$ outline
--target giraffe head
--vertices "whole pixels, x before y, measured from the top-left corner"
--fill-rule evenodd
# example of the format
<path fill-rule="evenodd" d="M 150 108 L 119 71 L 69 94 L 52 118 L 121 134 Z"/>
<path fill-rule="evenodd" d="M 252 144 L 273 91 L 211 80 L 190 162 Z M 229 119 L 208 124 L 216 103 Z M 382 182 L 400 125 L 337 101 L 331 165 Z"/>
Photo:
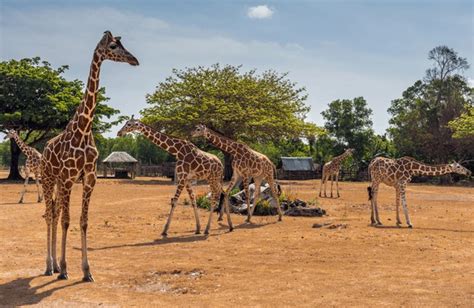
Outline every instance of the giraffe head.
<path fill-rule="evenodd" d="M 469 176 L 471 175 L 471 171 L 464 167 L 460 164 L 458 162 L 454 162 L 454 163 L 449 164 L 450 169 L 451 167 L 451 172 Z"/>
<path fill-rule="evenodd" d="M 346 152 L 348 155 L 352 155 L 354 153 L 355 149 L 354 148 L 350 148 L 346 150 Z"/>
<path fill-rule="evenodd" d="M 8 131 L 6 135 L 5 139 L 10 139 L 15 138 L 13 137 L 17 135 L 17 134 L 15 130 L 12 129 Z"/>
<path fill-rule="evenodd" d="M 206 136 L 207 132 L 208 132 L 208 128 L 204 125 L 202 124 L 198 124 L 192 132 L 191 134 L 193 138 L 194 137 Z"/>
<path fill-rule="evenodd" d="M 137 129 L 141 123 L 138 119 L 134 119 L 133 114 L 131 118 L 131 120 L 130 118 L 118 132 L 116 136 L 121 137 L 125 135 L 130 132 L 137 130 Z"/>
<path fill-rule="evenodd" d="M 106 59 L 118 62 L 125 62 L 135 66 L 139 65 L 139 61 L 128 51 L 124 47 L 121 42 L 121 37 L 114 37 L 110 31 L 105 31 L 103 36 L 101 40 L 98 44 L 96 50 L 101 56 L 103 60 L 107 60 Z"/>

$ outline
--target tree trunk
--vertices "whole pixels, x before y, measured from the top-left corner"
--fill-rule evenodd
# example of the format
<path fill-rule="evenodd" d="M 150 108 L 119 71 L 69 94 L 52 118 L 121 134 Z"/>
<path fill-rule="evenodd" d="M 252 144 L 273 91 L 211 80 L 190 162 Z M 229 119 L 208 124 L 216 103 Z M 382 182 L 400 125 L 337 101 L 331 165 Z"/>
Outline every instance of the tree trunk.
<path fill-rule="evenodd" d="M 18 166 L 19 164 L 19 157 L 21 153 L 21 151 L 17 144 L 12 139 L 10 142 L 11 162 L 10 167 L 10 171 L 9 175 L 7 179 L 10 180 L 24 180 L 21 175 L 20 175 Z"/>
<path fill-rule="evenodd" d="M 227 181 L 231 179 L 233 173 L 232 166 L 232 156 L 229 154 L 224 152 L 224 180 Z"/>

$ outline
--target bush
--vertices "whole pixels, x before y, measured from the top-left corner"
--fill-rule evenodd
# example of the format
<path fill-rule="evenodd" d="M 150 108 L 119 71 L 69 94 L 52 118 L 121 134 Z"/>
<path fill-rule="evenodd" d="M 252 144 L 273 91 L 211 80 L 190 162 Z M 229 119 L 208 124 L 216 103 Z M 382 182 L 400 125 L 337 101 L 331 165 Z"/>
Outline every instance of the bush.
<path fill-rule="evenodd" d="M 205 209 L 210 210 L 211 204 L 211 203 L 209 199 L 206 195 L 199 195 L 196 199 L 197 207 Z"/>
<path fill-rule="evenodd" d="M 272 207 L 271 203 L 267 200 L 260 199 L 258 203 L 256 204 L 254 212 L 255 215 L 263 216 L 270 215 L 274 215 L 277 213 L 277 209 Z"/>

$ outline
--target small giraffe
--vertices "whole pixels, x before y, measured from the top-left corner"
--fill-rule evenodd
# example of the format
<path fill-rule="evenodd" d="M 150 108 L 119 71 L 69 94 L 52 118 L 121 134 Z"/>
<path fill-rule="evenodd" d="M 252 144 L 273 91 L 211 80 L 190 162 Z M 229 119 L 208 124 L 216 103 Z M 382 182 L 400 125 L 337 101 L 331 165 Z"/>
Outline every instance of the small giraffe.
<path fill-rule="evenodd" d="M 278 200 L 279 196 L 276 184 L 274 180 L 276 175 L 276 169 L 274 165 L 267 156 L 253 150 L 246 145 L 232 140 L 219 134 L 203 125 L 197 125 L 191 136 L 196 137 L 203 136 L 212 144 L 223 151 L 229 153 L 232 157 L 232 167 L 234 172 L 231 180 L 225 194 L 225 207 L 228 208 L 228 201 L 230 192 L 239 179 L 242 178 L 247 204 L 247 222 L 251 222 L 251 218 L 256 205 L 261 194 L 260 187 L 263 180 L 267 181 L 271 189 L 273 197 L 277 204 L 277 208 L 279 215 L 278 221 L 282 221 L 282 211 Z M 254 196 L 254 206 L 250 207 L 249 183 L 251 178 L 254 178 L 256 196 Z M 222 217 L 222 209 L 220 215 Z"/>
<path fill-rule="evenodd" d="M 320 191 L 319 196 L 322 197 L 322 188 L 324 183 L 324 197 L 327 197 L 326 192 L 326 184 L 330 176 L 331 179 L 331 193 L 330 197 L 333 198 L 333 190 L 334 176 L 336 181 L 336 185 L 337 197 L 340 197 L 338 185 L 338 181 L 341 165 L 344 160 L 353 154 L 354 150 L 355 149 L 349 148 L 342 154 L 333 158 L 332 160 L 323 165 L 323 169 L 320 187 Z"/>
<path fill-rule="evenodd" d="M 96 100 L 99 86 L 100 65 L 106 60 L 129 63 L 134 66 L 139 64 L 137 59 L 124 48 L 119 37 L 113 37 L 110 31 L 106 31 L 94 51 L 87 84 L 83 98 L 74 115 L 63 132 L 48 142 L 44 150 L 41 163 L 42 183 L 46 205 L 45 218 L 47 226 L 47 254 L 45 275 L 51 275 L 55 272 L 61 272 L 57 279 L 68 279 L 66 259 L 66 244 L 70 218 L 69 214 L 70 196 L 73 185 L 78 179 L 82 179 L 83 188 L 82 209 L 80 220 L 81 231 L 82 261 L 83 281 L 93 282 L 87 257 L 87 235 L 89 202 L 96 182 L 96 163 L 98 155 L 93 136 L 92 127 L 96 105 Z M 62 234 L 60 267 L 58 266 L 56 256 L 56 243 L 57 223 L 61 213 Z M 57 186 L 57 197 L 53 199 L 54 186 Z"/>
<path fill-rule="evenodd" d="M 377 205 L 377 199 L 379 184 L 383 183 L 396 189 L 396 223 L 400 228 L 401 222 L 399 212 L 399 205 L 401 200 L 408 228 L 412 228 L 408 212 L 406 198 L 406 186 L 411 180 L 413 176 L 421 175 L 428 176 L 438 176 L 450 173 L 456 173 L 464 175 L 470 175 L 471 171 L 462 166 L 458 163 L 454 163 L 441 165 L 427 165 L 417 161 L 413 158 L 409 157 L 404 157 L 397 159 L 393 159 L 382 157 L 377 157 L 370 162 L 369 167 L 369 173 L 371 180 L 371 186 L 368 187 L 369 199 L 371 202 L 371 225 L 383 225 L 380 221 Z"/>
<path fill-rule="evenodd" d="M 19 137 L 18 133 L 14 130 L 10 130 L 7 134 L 8 138 L 15 140 L 15 141 L 22 152 L 26 157 L 25 168 L 24 166 L 25 178 L 24 187 L 20 198 L 19 203 L 23 203 L 23 199 L 26 192 L 29 179 L 31 173 L 35 175 L 35 179 L 37 188 L 38 196 L 37 202 L 42 202 L 42 196 L 40 187 L 39 183 L 40 173 L 40 162 L 42 156 L 39 151 L 34 148 L 29 146 Z"/>
<path fill-rule="evenodd" d="M 209 234 L 211 223 L 211 218 L 215 207 L 223 190 L 223 167 L 222 163 L 218 157 L 212 154 L 202 151 L 189 141 L 176 138 L 157 131 L 137 120 L 132 117 L 118 133 L 118 136 L 123 136 L 129 132 L 138 131 L 155 144 L 175 157 L 177 161 L 175 170 L 177 181 L 177 189 L 175 194 L 171 201 L 171 210 L 161 236 L 167 236 L 173 213 L 182 190 L 185 186 L 192 202 L 196 223 L 196 234 L 200 234 L 200 225 L 196 201 L 190 181 L 196 179 L 207 180 L 211 190 L 211 207 L 208 222 L 204 233 Z M 226 208 L 229 230 L 233 230 L 229 209 Z"/>

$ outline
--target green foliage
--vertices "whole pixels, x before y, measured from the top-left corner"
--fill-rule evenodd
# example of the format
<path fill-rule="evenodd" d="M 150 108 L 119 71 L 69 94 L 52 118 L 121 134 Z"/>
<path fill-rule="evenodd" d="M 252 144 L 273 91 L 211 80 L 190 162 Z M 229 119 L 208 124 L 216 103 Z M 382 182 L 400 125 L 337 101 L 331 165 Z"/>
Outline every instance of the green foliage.
<path fill-rule="evenodd" d="M 196 199 L 196 203 L 199 208 L 201 208 L 205 209 L 210 210 L 211 206 L 211 202 L 207 195 L 198 195 Z"/>
<path fill-rule="evenodd" d="M 355 148 L 354 156 L 358 161 L 369 156 L 373 153 L 369 153 L 369 147 L 374 134 L 372 127 L 372 122 L 370 118 L 372 114 L 372 110 L 367 105 L 367 103 L 363 97 L 358 97 L 351 100 L 346 99 L 340 100 L 336 100 L 330 103 L 327 109 L 321 113 L 326 121 L 325 126 L 329 136 L 323 139 L 323 147 L 327 148 L 334 147 L 335 150 L 334 155 L 338 155 L 342 153 L 345 148 Z M 334 141 L 328 138 L 333 138 Z"/>
<path fill-rule="evenodd" d="M 453 132 L 453 138 L 461 139 L 464 138 L 474 138 L 474 106 L 467 107 L 467 111 L 457 118 L 449 122 L 448 125 Z"/>
<path fill-rule="evenodd" d="M 240 73 L 240 67 L 228 65 L 221 67 L 218 63 L 208 68 L 202 67 L 173 70 L 173 75 L 169 77 L 158 85 L 154 93 L 147 95 L 147 103 L 151 106 L 142 111 L 145 121 L 163 129 L 167 132 L 179 136 L 189 136 L 189 132 L 198 124 L 205 124 L 231 138 L 247 142 L 254 142 L 268 141 L 316 134 L 320 131 L 315 125 L 304 121 L 309 108 L 305 102 L 307 98 L 304 88 L 297 88 L 296 84 L 286 79 L 287 74 L 279 74 L 273 71 L 267 71 L 260 75 L 256 74 L 255 70 L 244 73 Z"/>
<path fill-rule="evenodd" d="M 11 158 L 10 154 L 10 150 L 9 141 L 5 141 L 0 143 L 0 166 L 6 166 L 10 165 Z"/>
<path fill-rule="evenodd" d="M 444 46 L 439 46 L 430 51 L 429 59 L 433 61 L 433 67 L 427 70 L 424 80 L 418 80 L 402 94 L 401 98 L 393 100 L 388 111 L 391 115 L 389 133 L 400 155 L 407 155 L 430 162 L 442 163 L 452 159 L 458 159 L 462 157 L 471 157 L 474 152 L 474 138 L 461 134 L 459 139 L 455 139 L 450 128 L 450 123 L 461 116 L 462 113 L 467 114 L 469 108 L 472 108 L 473 100 L 473 92 L 462 75 L 458 74 L 469 67 L 465 58 L 459 57 L 455 51 Z M 456 129 L 456 124 L 451 124 L 452 128 Z M 462 120 L 453 123 L 466 123 Z"/>
<path fill-rule="evenodd" d="M 275 210 L 273 208 L 271 204 L 268 200 L 260 199 L 255 206 L 254 214 L 257 215 L 263 215 L 261 216 L 268 215 L 274 215 Z"/>

